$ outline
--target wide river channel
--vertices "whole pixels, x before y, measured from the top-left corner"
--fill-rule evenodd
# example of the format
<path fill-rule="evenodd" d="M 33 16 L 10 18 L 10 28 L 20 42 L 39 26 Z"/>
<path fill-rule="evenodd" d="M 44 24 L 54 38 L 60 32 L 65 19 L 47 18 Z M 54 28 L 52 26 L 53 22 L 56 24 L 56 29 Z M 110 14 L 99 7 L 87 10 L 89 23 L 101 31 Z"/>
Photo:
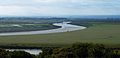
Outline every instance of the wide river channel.
<path fill-rule="evenodd" d="M 25 32 L 18 32 L 4 33 L 0 33 L 0 36 L 5 36 L 18 35 L 26 35 L 39 34 L 45 34 L 54 33 L 67 32 L 79 30 L 86 29 L 86 27 L 82 26 L 80 26 L 69 24 L 71 22 L 64 22 L 60 23 L 53 23 L 53 25 L 57 26 L 61 26 L 61 28 L 48 30 L 36 31 L 31 31 L 27 32 L 29 31 Z M 7 49 L 5 50 L 12 51 L 23 51 L 27 52 L 31 54 L 38 55 L 40 53 L 41 53 L 43 52 L 39 49 Z"/>
<path fill-rule="evenodd" d="M 18 35 L 26 35 L 39 34 L 44 34 L 55 33 L 66 32 L 70 31 L 68 32 L 73 31 L 85 29 L 87 28 L 83 26 L 79 26 L 70 24 L 67 24 L 71 22 L 63 22 L 61 23 L 53 23 L 53 25 L 57 26 L 61 26 L 61 28 L 53 29 L 47 30 L 37 31 L 33 31 L 19 32 L 14 32 L 4 33 L 0 33 L 0 36 L 5 36 Z"/>

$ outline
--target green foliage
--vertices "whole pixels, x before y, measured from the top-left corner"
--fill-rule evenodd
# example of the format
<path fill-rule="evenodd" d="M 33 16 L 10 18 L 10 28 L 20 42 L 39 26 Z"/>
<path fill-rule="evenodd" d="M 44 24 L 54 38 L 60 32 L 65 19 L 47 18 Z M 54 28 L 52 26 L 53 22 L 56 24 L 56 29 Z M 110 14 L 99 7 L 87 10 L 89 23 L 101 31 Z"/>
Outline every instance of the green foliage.
<path fill-rule="evenodd" d="M 53 49 L 52 47 L 50 48 L 42 48 L 42 52 L 43 51 L 39 56 L 41 58 L 50 58 L 53 52 L 54 47 Z"/>
<path fill-rule="evenodd" d="M 85 58 L 89 57 L 94 58 L 112 58 L 113 52 L 113 51 L 107 48 L 105 48 L 105 46 L 101 44 L 97 44 L 87 43 L 75 43 L 77 44 L 73 44 L 72 49 L 73 47 L 73 51 L 76 56 L 76 58 Z"/>
<path fill-rule="evenodd" d="M 120 50 L 114 50 L 113 57 L 114 58 L 120 58 L 120 53 L 119 55 L 120 51 Z"/>
<path fill-rule="evenodd" d="M 12 51 L 14 52 L 10 51 L 12 52 L 8 51 L 4 50 L 5 49 L 0 49 L 0 58 L 35 58 L 35 56 L 28 53 L 24 51 Z"/>
<path fill-rule="evenodd" d="M 52 58 L 74 58 L 74 55 L 71 48 L 57 48 L 53 50 Z"/>
<path fill-rule="evenodd" d="M 42 54 L 44 54 L 44 57 L 42 58 L 113 58 L 120 57 L 120 55 L 117 54 L 113 52 L 114 51 L 108 48 L 105 48 L 105 46 L 101 44 L 97 44 L 87 43 L 76 43 L 74 44 L 70 47 L 64 47 L 66 48 L 63 47 L 59 48 L 55 48 L 49 51 L 49 49 L 45 50 L 44 50 Z"/>
<path fill-rule="evenodd" d="M 13 51 L 11 54 L 11 58 L 32 58 L 34 57 L 30 54 L 24 51 Z"/>
<path fill-rule="evenodd" d="M 73 44 L 73 45 L 69 47 L 65 47 L 53 48 L 54 47 L 42 48 L 42 50 L 43 52 L 38 55 L 32 55 L 24 51 L 15 51 L 11 52 L 13 51 L 8 51 L 1 49 L 0 50 L 0 58 L 120 58 L 119 51 L 117 50 L 113 50 L 105 47 L 104 45 L 100 44 L 85 43 L 77 43 Z"/>
<path fill-rule="evenodd" d="M 6 51 L 2 49 L 0 49 L 0 58 L 11 58 L 8 51 Z"/>

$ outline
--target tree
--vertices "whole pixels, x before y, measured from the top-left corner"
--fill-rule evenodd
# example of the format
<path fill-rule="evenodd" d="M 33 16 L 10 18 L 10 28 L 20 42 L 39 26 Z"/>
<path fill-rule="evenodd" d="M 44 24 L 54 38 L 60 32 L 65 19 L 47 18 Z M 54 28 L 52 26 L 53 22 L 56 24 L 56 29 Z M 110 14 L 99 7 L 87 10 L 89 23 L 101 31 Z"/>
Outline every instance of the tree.
<path fill-rule="evenodd" d="M 11 58 L 33 58 L 33 55 L 30 54 L 24 51 L 14 51 L 12 52 L 11 53 Z"/>
<path fill-rule="evenodd" d="M 52 58 L 74 58 L 74 56 L 71 48 L 58 48 L 53 50 Z"/>
<path fill-rule="evenodd" d="M 77 58 L 85 58 L 89 57 L 96 58 L 112 58 L 113 51 L 109 49 L 104 47 L 104 45 L 100 44 L 84 43 L 75 43 L 74 45 L 73 43 L 72 49 L 73 47 L 73 51 Z"/>
<path fill-rule="evenodd" d="M 56 49 L 52 47 L 47 47 L 49 48 L 42 48 L 42 53 L 39 53 L 41 54 L 37 57 L 42 58 L 51 58 L 52 52 L 53 54 L 53 49 Z"/>
<path fill-rule="evenodd" d="M 8 51 L 4 50 L 5 49 L 0 49 L 0 58 L 11 58 Z"/>

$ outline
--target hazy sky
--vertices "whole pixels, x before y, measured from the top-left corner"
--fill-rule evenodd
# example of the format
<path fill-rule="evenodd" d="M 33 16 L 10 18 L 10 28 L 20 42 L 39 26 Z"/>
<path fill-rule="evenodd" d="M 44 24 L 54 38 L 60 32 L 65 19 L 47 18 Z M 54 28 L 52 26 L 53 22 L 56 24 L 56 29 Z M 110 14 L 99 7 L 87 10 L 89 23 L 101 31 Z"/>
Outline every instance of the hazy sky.
<path fill-rule="evenodd" d="M 120 0 L 0 0 L 0 15 L 7 16 L 43 16 L 58 15 L 120 15 Z"/>

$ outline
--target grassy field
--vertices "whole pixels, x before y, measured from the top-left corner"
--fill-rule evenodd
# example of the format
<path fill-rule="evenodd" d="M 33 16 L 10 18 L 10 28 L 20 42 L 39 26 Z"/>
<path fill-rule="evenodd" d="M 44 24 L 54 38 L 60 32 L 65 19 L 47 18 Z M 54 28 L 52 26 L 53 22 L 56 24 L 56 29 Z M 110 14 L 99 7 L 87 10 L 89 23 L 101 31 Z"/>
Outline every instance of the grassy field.
<path fill-rule="evenodd" d="M 0 45 L 11 45 L 26 46 L 64 46 L 77 42 L 84 42 L 93 43 L 97 43 L 104 44 L 111 47 L 120 47 L 120 25 L 118 24 L 94 24 L 94 25 L 86 29 L 77 31 L 70 32 L 60 33 L 51 34 L 37 35 L 29 35 L 13 36 L 0 36 Z"/>
<path fill-rule="evenodd" d="M 53 29 L 58 28 L 58 27 L 51 24 L 0 24 L 0 33 L 11 32 L 19 32 L 23 31 L 21 32 L 26 31 L 30 31 L 43 30 Z"/>

